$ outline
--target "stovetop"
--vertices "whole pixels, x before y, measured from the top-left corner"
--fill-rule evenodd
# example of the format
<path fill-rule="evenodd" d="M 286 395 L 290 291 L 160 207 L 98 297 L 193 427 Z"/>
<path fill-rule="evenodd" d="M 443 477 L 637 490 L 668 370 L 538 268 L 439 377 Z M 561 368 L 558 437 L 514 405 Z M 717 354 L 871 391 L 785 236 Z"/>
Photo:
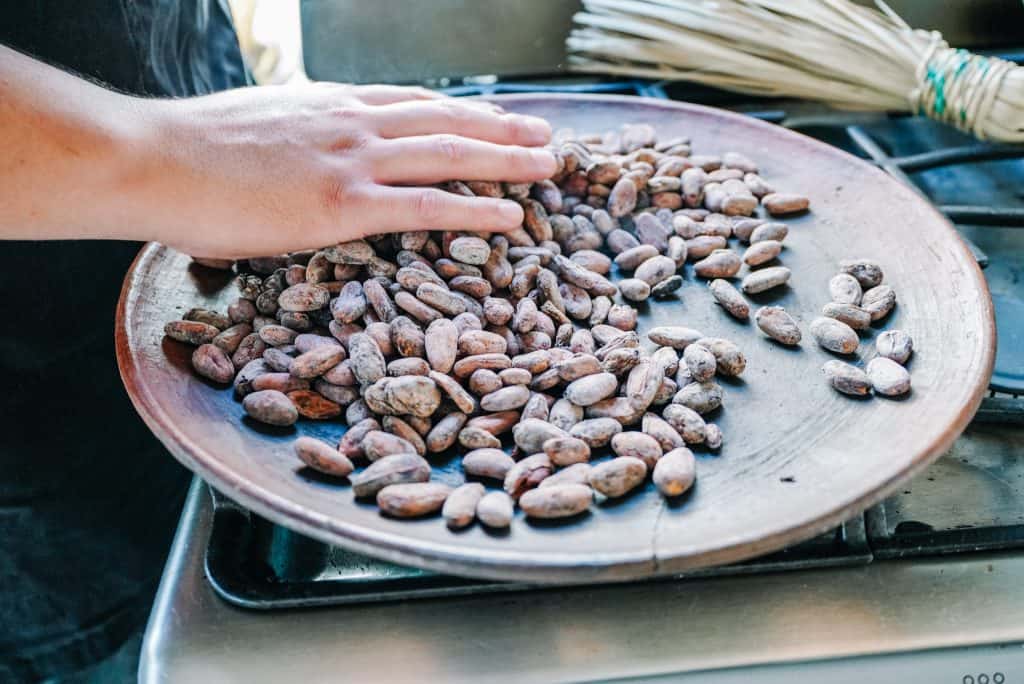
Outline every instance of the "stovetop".
<path fill-rule="evenodd" d="M 484 83 L 448 88 L 452 95 L 475 95 L 508 92 L 600 92 L 674 99 L 687 98 L 727 107 L 787 126 L 875 162 L 899 179 L 915 187 L 952 219 L 983 267 L 995 302 L 999 345 L 991 395 L 972 424 L 947 455 L 904 490 L 829 533 L 774 554 L 740 564 L 688 573 L 687 577 L 761 572 L 868 563 L 884 559 L 1024 547 L 1024 462 L 1016 453 L 1024 444 L 1024 376 L 1024 287 L 1019 284 L 1024 256 L 1024 148 L 980 143 L 946 126 L 918 118 L 836 112 L 802 102 L 737 100 L 737 96 L 684 84 L 627 81 L 562 83 Z M 321 543 L 272 524 L 218 496 L 207 560 L 207 573 L 222 598 L 245 607 L 267 609 L 524 589 L 523 585 L 465 579 L 390 564 Z M 894 216 L 892 230 L 914 231 Z"/>
<path fill-rule="evenodd" d="M 802 102 L 755 100 L 689 85 L 635 81 L 564 81 L 479 83 L 448 89 L 455 96 L 544 90 L 616 93 L 689 100 L 729 108 L 793 128 L 875 162 L 917 188 L 952 219 L 983 267 L 995 304 L 999 345 L 991 395 L 951 450 L 903 490 L 831 532 L 766 557 L 671 578 L 603 587 L 541 588 L 460 578 L 389 564 L 320 543 L 269 522 L 196 484 L 190 496 L 147 632 L 139 681 L 470 681 L 664 681 L 689 672 L 702 681 L 861 682 L 871 675 L 884 681 L 1010 682 L 1024 680 L 1024 552 L 1024 362 L 1024 194 L 1024 148 L 982 144 L 937 124 L 914 118 L 836 112 Z M 892 230 L 914 231 L 894 215 Z"/>
<path fill-rule="evenodd" d="M 215 515 L 209 490 L 198 478 L 191 489 L 146 632 L 138 678 L 143 684 L 201 682 L 252 684 L 291 682 L 443 682 L 447 684 L 589 682 L 659 682 L 828 684 L 860 684 L 867 682 L 990 684 L 1024 681 L 1024 555 L 1018 551 L 961 553 L 798 570 L 597 586 L 549 587 L 534 590 L 370 602 L 316 609 L 247 610 L 222 599 L 205 576 L 203 567 Z"/>

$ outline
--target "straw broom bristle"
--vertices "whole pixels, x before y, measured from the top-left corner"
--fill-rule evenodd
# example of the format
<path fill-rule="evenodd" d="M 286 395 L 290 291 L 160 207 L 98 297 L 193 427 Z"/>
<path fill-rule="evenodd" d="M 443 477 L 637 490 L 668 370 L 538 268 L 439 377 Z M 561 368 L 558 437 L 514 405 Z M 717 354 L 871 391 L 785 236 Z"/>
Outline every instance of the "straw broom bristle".
<path fill-rule="evenodd" d="M 840 108 L 920 113 L 950 123 L 983 139 L 1024 142 L 1024 69 L 1010 62 L 950 48 L 938 32 L 912 29 L 881 1 L 875 10 L 844 0 L 583 0 L 584 10 L 574 15 L 575 27 L 566 41 L 573 70 L 698 82 L 756 95 L 789 96 L 822 101 Z"/>

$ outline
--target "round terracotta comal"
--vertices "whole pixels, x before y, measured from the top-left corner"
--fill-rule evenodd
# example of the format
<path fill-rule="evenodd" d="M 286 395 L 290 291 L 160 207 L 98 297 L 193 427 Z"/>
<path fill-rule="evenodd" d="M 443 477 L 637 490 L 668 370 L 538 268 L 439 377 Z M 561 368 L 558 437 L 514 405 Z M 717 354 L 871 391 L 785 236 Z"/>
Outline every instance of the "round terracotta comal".
<path fill-rule="evenodd" d="M 139 413 L 175 457 L 231 498 L 271 520 L 322 540 L 390 561 L 458 574 L 510 580 L 588 582 L 630 579 L 743 560 L 804 540 L 830 529 L 883 498 L 943 453 L 971 419 L 986 389 L 994 357 L 995 337 L 991 302 L 980 270 L 949 222 L 917 194 L 869 164 L 808 137 L 737 114 L 673 102 L 614 96 L 517 95 L 493 98 L 509 110 L 545 117 L 555 126 L 597 133 L 632 121 L 652 124 L 662 137 L 690 136 L 695 153 L 742 152 L 757 161 L 765 178 L 778 189 L 809 195 L 813 211 L 787 221 L 791 227 L 780 262 L 793 270 L 791 286 L 752 297 L 753 306 L 781 304 L 797 319 L 806 334 L 799 348 L 785 348 L 767 339 L 751 324 L 734 321 L 713 304 L 705 283 L 685 269 L 686 284 L 676 298 L 641 305 L 640 332 L 656 325 L 684 325 L 736 341 L 747 355 L 747 371 L 738 381 L 725 381 L 725 407 L 709 418 L 721 426 L 725 445 L 717 455 L 698 450 L 698 482 L 683 500 L 667 504 L 649 483 L 630 497 L 593 506 L 587 515 L 560 523 L 533 523 L 518 515 L 507 533 L 495 533 L 477 525 L 456 534 L 437 517 L 405 522 L 383 517 L 372 503 L 356 501 L 346 483 L 318 477 L 299 467 L 290 444 L 301 433 L 336 441 L 344 431 L 343 423 L 304 421 L 290 429 L 269 429 L 247 419 L 232 392 L 207 383 L 189 370 L 190 347 L 163 338 L 162 325 L 198 305 L 223 310 L 236 295 L 230 276 L 191 264 L 188 257 L 156 244 L 145 246 L 126 278 L 118 310 L 117 345 L 122 378 Z M 874 356 L 873 338 L 883 329 L 904 329 L 914 337 L 916 351 L 909 364 L 914 386 L 909 398 L 855 400 L 829 389 L 819 369 L 832 355 L 816 346 L 806 329 L 828 299 L 827 284 L 841 258 L 864 257 L 879 261 L 898 296 L 896 311 L 865 335 L 853 362 Z M 434 458 L 435 478 L 454 484 L 462 481 L 458 454 Z"/>

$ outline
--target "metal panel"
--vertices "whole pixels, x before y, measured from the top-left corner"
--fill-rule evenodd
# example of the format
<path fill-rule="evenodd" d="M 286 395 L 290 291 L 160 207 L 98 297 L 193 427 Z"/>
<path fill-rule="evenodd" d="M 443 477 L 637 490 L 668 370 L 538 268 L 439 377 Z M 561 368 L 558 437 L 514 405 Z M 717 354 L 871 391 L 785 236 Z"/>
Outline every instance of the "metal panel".
<path fill-rule="evenodd" d="M 1020 446 L 1024 433 L 1019 426 L 980 423 L 976 421 L 967 429 L 948 454 L 900 491 L 867 512 L 869 541 L 876 558 L 883 558 L 1024 547 L 1024 510 L 1021 505 L 1024 494 L 1024 459 L 1020 459 Z"/>
<path fill-rule="evenodd" d="M 373 0 L 301 0 L 305 69 L 313 79 L 363 83 L 377 81 L 403 83 L 451 79 L 484 74 L 515 76 L 558 73 L 564 70 L 564 41 L 570 29 L 572 14 L 580 8 L 580 0 Z M 1024 34 L 1020 0 L 961 0 L 941 3 L 941 8 L 932 0 L 890 0 L 889 4 L 913 26 L 941 31 L 952 46 L 993 47 L 1020 41 Z M 873 0 L 859 0 L 862 4 L 871 5 Z"/>
<path fill-rule="evenodd" d="M 341 682 L 578 682 L 699 672 L 696 681 L 710 681 L 709 672 L 738 667 L 750 668 L 735 681 L 769 681 L 767 664 L 827 661 L 853 656 L 950 648 L 962 667 L 948 669 L 943 677 L 901 678 L 910 656 L 895 670 L 879 659 L 864 678 L 777 679 L 773 681 L 956 681 L 969 672 L 1019 673 L 1019 652 L 1004 652 L 1008 659 L 974 661 L 970 645 L 1024 642 L 1024 554 L 1004 553 L 880 562 L 850 567 L 602 587 L 555 588 L 530 592 L 348 606 L 322 610 L 261 612 L 239 609 L 219 599 L 206 581 L 202 564 L 212 513 L 208 491 L 197 483 L 191 492 L 148 626 L 140 669 L 140 682 Z"/>
<path fill-rule="evenodd" d="M 313 79 L 360 83 L 375 82 L 407 83 L 485 74 L 520 75 L 561 72 L 564 59 L 564 42 L 574 13 L 579 7 L 578 0 L 430 0 L 424 3 L 407 0 L 303 0 L 301 13 L 306 73 Z"/>

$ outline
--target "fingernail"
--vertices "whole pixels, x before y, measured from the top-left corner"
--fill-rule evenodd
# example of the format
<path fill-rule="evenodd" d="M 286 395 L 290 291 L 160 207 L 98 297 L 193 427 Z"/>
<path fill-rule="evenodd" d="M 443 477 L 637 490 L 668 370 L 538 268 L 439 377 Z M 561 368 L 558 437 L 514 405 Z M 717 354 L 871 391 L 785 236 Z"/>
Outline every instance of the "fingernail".
<path fill-rule="evenodd" d="M 521 222 L 523 218 L 523 211 L 519 204 L 513 201 L 507 200 L 502 200 L 499 204 L 499 213 L 502 219 L 506 221 L 510 224 L 517 224 Z"/>
<path fill-rule="evenodd" d="M 524 117 L 524 123 L 532 141 L 539 143 L 546 143 L 550 139 L 551 133 L 550 125 L 542 119 L 531 117 Z"/>
<path fill-rule="evenodd" d="M 531 160 L 536 166 L 544 168 L 554 168 L 556 164 L 556 161 L 553 154 L 549 151 L 545 149 L 536 149 L 530 151 Z"/>

